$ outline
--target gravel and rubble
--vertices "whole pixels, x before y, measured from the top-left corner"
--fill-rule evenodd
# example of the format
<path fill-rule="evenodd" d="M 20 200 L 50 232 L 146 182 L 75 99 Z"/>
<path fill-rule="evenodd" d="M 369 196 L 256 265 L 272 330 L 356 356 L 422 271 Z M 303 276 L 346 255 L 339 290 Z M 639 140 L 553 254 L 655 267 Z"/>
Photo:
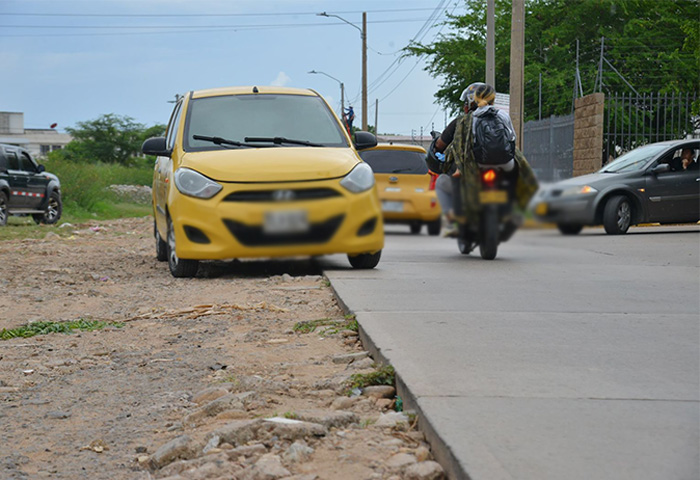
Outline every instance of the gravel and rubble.
<path fill-rule="evenodd" d="M 70 226 L 70 235 L 57 235 L 48 227 L 45 239 L 0 241 L 0 330 L 15 328 L 33 321 L 102 320 L 109 325 L 99 330 L 0 340 L 0 478 L 5 479 L 270 479 L 305 480 L 340 479 L 440 479 L 446 477 L 410 413 L 394 411 L 396 396 L 393 386 L 379 386 L 349 393 L 348 380 L 353 374 L 372 373 L 376 366 L 338 305 L 328 284 L 313 262 L 236 262 L 207 265 L 196 279 L 173 279 L 164 264 L 155 260 L 150 217 Z M 299 323 L 319 321 L 315 329 L 294 329 Z"/>

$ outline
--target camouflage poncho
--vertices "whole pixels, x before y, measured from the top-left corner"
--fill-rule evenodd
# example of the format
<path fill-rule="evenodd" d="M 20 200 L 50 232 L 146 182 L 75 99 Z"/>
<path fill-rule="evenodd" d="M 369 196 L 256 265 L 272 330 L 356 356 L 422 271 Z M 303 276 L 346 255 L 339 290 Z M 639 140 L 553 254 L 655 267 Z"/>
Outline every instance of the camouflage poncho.
<path fill-rule="evenodd" d="M 479 169 L 473 157 L 472 112 L 460 116 L 456 126 L 454 138 L 445 151 L 446 155 L 445 171 L 455 164 L 461 173 L 461 193 L 464 216 L 467 223 L 478 222 L 479 214 L 481 207 L 479 200 L 479 194 L 481 187 L 479 176 Z M 516 149 L 515 157 L 519 170 L 515 191 L 517 204 L 522 210 L 526 209 L 529 202 L 538 189 L 538 183 L 534 173 L 521 151 Z"/>

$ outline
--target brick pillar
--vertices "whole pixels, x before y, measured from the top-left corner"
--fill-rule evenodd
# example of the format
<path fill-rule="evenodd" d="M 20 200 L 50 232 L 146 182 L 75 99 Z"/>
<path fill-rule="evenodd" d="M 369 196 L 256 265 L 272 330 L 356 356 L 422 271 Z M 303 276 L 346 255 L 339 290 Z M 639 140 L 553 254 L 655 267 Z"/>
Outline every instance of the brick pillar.
<path fill-rule="evenodd" d="M 596 93 L 575 99 L 573 170 L 573 177 L 599 170 L 602 166 L 604 123 L 604 103 L 605 97 L 603 93 Z"/>

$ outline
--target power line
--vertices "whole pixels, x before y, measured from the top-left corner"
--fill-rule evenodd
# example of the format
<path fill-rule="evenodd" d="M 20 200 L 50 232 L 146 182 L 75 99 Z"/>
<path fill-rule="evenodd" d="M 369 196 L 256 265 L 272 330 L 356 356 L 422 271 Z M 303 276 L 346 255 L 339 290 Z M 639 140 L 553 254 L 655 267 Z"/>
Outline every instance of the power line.
<path fill-rule="evenodd" d="M 342 25 L 341 23 L 301 23 L 297 24 L 278 24 L 256 25 L 211 25 L 205 26 L 201 25 L 193 26 L 76 26 L 52 27 L 42 26 L 22 27 L 39 29 L 54 28 L 101 29 L 126 30 L 119 32 L 58 33 L 36 34 L 27 33 L 7 34 L 0 34 L 4 38 L 12 37 L 16 38 L 39 37 L 95 36 L 110 36 L 131 35 L 203 32 L 220 32 L 233 30 L 248 31 L 260 30 L 323 27 Z M 371 22 L 375 24 L 423 22 L 423 19 L 404 19 L 400 20 L 379 20 Z M 161 31 L 156 32 L 128 31 L 134 29 L 141 30 L 156 29 Z M 0 25 L 0 28 L 20 28 L 16 26 Z"/>
<path fill-rule="evenodd" d="M 267 16 L 299 16 L 303 15 L 316 16 L 318 12 L 284 12 L 238 13 L 223 13 L 201 14 L 192 13 L 172 14 L 123 14 L 119 13 L 101 14 L 75 13 L 22 13 L 18 12 L 6 13 L 2 12 L 0 16 L 24 16 L 47 17 L 110 17 L 133 18 L 171 18 L 184 17 L 188 18 L 197 17 L 244 17 Z M 370 10 L 358 11 L 341 11 L 336 13 L 343 14 L 356 14 L 365 12 L 370 13 L 391 13 L 402 12 L 425 11 L 434 10 L 431 8 L 403 8 L 399 9 Z"/>

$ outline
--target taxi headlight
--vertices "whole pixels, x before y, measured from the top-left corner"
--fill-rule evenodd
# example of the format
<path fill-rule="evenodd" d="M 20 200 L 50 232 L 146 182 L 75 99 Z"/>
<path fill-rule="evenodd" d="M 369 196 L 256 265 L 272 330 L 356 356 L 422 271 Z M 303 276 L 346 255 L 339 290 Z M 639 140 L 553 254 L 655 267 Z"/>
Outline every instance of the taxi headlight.
<path fill-rule="evenodd" d="M 370 166 L 365 163 L 360 163 L 347 175 L 340 181 L 340 184 L 349 191 L 355 193 L 359 193 L 368 190 L 374 186 L 375 179 L 374 178 L 374 174 Z"/>
<path fill-rule="evenodd" d="M 588 185 L 578 186 L 567 189 L 562 192 L 562 196 L 582 195 L 587 194 L 593 194 L 598 192 L 598 190 Z"/>
<path fill-rule="evenodd" d="M 174 175 L 174 181 L 177 188 L 180 192 L 186 195 L 204 199 L 211 198 L 224 188 L 219 184 L 199 173 L 193 170 L 186 168 L 179 168 Z"/>

